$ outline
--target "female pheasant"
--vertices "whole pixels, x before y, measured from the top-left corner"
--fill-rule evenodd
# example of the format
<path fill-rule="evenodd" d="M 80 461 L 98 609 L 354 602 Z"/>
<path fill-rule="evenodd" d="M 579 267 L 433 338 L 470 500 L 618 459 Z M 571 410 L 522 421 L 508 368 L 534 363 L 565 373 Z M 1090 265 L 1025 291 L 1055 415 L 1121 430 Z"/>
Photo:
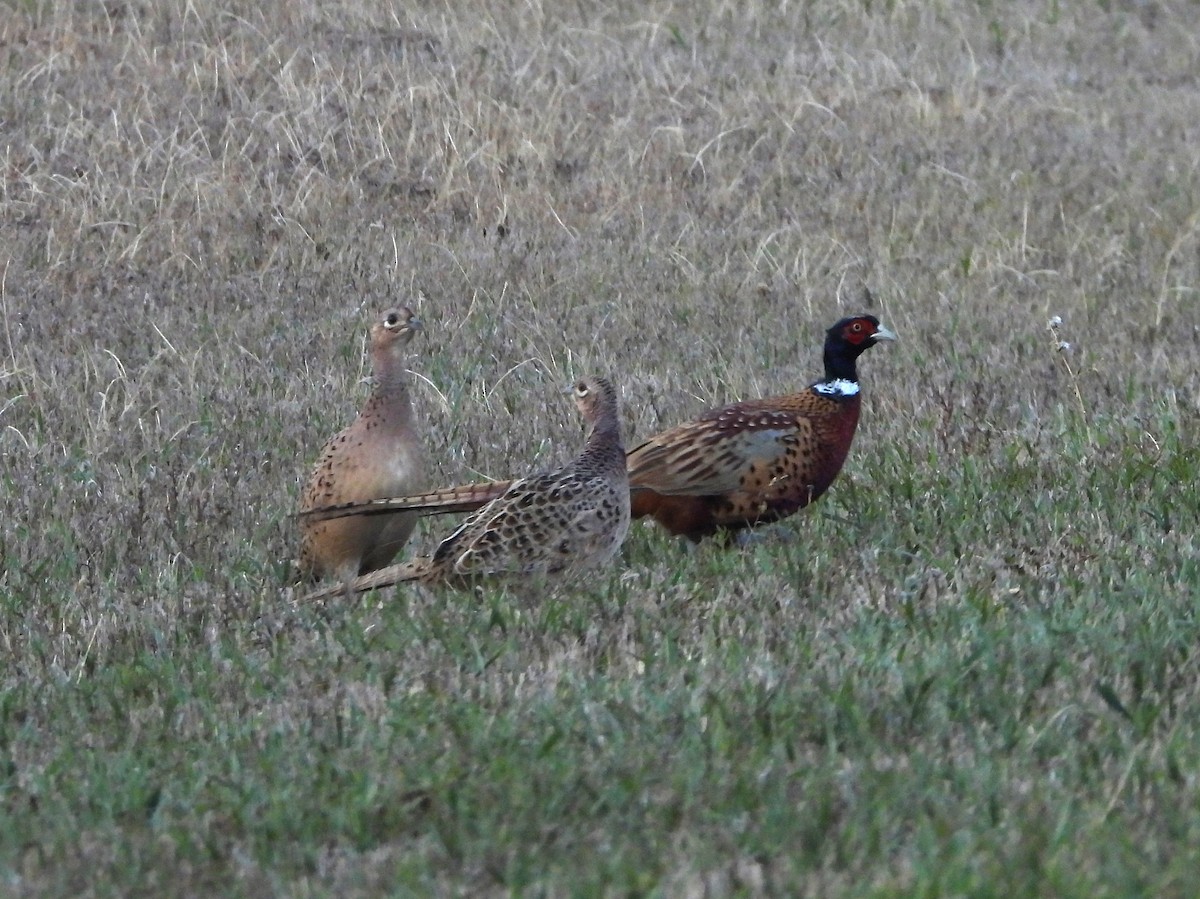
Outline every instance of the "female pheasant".
<path fill-rule="evenodd" d="M 424 487 L 424 452 L 414 424 L 404 361 L 408 345 L 417 331 L 424 330 L 421 322 L 407 306 L 386 311 L 371 327 L 369 340 L 375 387 L 355 421 L 324 444 L 301 498 L 299 569 L 307 579 L 332 577 L 344 582 L 389 564 L 409 537 L 415 525 L 416 513 L 400 511 L 378 517 L 358 517 L 330 521 L 302 514 L 306 511 L 334 504 L 352 504 Z"/>
<path fill-rule="evenodd" d="M 629 489 L 620 429 L 616 391 L 605 378 L 587 378 L 573 386 L 576 403 L 589 427 L 584 449 L 570 464 L 511 482 L 502 493 L 489 502 L 440 543 L 432 555 L 385 568 L 351 581 L 346 592 L 360 592 L 405 581 L 462 588 L 484 577 L 556 575 L 581 571 L 605 563 L 616 554 L 628 531 L 630 522 Z M 340 585 L 310 594 L 306 599 L 319 599 L 342 592 Z"/>
<path fill-rule="evenodd" d="M 896 335 L 868 314 L 841 319 L 827 331 L 824 347 L 825 376 L 798 393 L 736 403 L 708 411 L 695 420 L 664 431 L 630 451 L 626 459 L 631 495 L 631 517 L 649 516 L 673 534 L 697 541 L 720 532 L 729 532 L 785 518 L 822 496 L 841 470 L 852 442 L 861 411 L 861 395 L 856 359 L 876 342 L 896 340 Z M 475 510 L 506 489 L 508 482 L 489 482 L 315 512 L 320 517 L 407 509 L 423 515 Z"/>

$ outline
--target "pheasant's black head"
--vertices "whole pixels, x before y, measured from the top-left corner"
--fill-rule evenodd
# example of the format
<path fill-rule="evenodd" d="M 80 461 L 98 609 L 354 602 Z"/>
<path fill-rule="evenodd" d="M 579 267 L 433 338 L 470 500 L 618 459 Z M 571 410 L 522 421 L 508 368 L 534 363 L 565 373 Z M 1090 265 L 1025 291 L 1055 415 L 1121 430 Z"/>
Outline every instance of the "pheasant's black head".
<path fill-rule="evenodd" d="M 896 340 L 895 334 L 881 325 L 876 317 L 869 315 L 859 315 L 845 318 L 839 321 L 827 331 L 827 345 L 831 343 L 844 343 L 852 347 L 858 347 L 860 352 L 880 340 Z"/>
<path fill-rule="evenodd" d="M 869 315 L 858 315 L 841 319 L 827 331 L 824 352 L 826 371 L 826 380 L 836 380 L 857 381 L 856 364 L 857 357 L 868 348 L 883 340 L 894 341 L 897 335 L 882 325 L 876 317 Z"/>

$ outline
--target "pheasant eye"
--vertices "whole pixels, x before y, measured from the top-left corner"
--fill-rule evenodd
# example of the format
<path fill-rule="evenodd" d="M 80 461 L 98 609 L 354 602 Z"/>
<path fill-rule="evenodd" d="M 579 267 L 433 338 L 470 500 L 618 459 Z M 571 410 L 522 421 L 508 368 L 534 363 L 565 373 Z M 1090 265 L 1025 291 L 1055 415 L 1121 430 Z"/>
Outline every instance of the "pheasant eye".
<path fill-rule="evenodd" d="M 587 385 L 581 382 L 576 385 L 575 391 L 577 395 L 582 398 L 587 396 L 589 392 Z"/>
<path fill-rule="evenodd" d="M 856 333 L 861 332 L 863 327 L 861 322 L 855 322 L 852 326 L 852 330 Z"/>
<path fill-rule="evenodd" d="M 385 325 L 389 327 L 395 327 L 398 322 L 398 318 L 396 314 L 392 313 L 387 316 L 385 320 Z"/>

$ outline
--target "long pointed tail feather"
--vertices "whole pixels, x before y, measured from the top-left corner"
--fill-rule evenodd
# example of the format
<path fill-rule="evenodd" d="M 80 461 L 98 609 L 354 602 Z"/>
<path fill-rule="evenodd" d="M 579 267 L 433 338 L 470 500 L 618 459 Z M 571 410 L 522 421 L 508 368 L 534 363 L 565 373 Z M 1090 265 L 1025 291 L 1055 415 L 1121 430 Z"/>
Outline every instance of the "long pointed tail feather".
<path fill-rule="evenodd" d="M 513 481 L 490 481 L 444 488 L 424 493 L 319 507 L 297 513 L 296 517 L 322 521 L 357 515 L 377 515 L 408 511 L 415 512 L 421 517 L 437 515 L 474 512 L 506 492 Z M 631 483 L 631 490 L 636 506 L 637 495 L 649 486 Z M 637 518 L 649 513 L 645 511 L 635 511 L 632 517 Z"/>
<path fill-rule="evenodd" d="M 504 493 L 511 484 L 511 480 L 479 483 L 441 489 L 425 493 L 315 508 L 299 513 L 298 517 L 322 521 L 354 515 L 370 515 L 389 514 L 401 511 L 413 511 L 422 516 L 468 512 L 475 511 Z"/>
<path fill-rule="evenodd" d="M 429 564 L 428 559 L 422 558 L 392 565 L 358 577 L 347 583 L 338 583 L 309 593 L 302 597 L 302 601 L 318 600 L 336 597 L 340 595 L 353 595 L 400 583 L 419 580 L 425 575 Z"/>

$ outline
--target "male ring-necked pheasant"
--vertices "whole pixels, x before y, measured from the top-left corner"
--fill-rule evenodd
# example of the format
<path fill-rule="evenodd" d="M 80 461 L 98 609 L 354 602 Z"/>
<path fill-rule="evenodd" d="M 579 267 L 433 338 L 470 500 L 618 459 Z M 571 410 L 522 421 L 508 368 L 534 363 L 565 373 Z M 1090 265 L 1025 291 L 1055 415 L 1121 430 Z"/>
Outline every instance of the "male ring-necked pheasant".
<path fill-rule="evenodd" d="M 325 520 L 302 513 L 333 504 L 357 503 L 424 488 L 424 452 L 414 424 L 404 360 L 409 342 L 423 326 L 410 308 L 402 307 L 386 311 L 371 327 L 369 332 L 374 388 L 355 421 L 329 440 L 324 446 L 301 497 L 299 570 L 308 579 L 335 578 L 343 582 L 389 564 L 409 537 L 416 523 L 416 513 L 401 511 L 386 515 Z"/>
<path fill-rule="evenodd" d="M 571 574 L 606 562 L 616 554 L 628 531 L 630 520 L 630 496 L 619 422 L 617 394 L 611 383 L 603 378 L 585 378 L 573 386 L 576 403 L 589 427 L 586 442 L 580 454 L 566 466 L 513 481 L 439 544 L 433 554 L 358 577 L 347 586 L 349 591 L 360 592 L 405 581 L 462 588 L 486 577 Z M 342 587 L 332 587 L 311 594 L 305 599 L 316 599 L 340 593 Z"/>
<path fill-rule="evenodd" d="M 872 315 L 859 315 L 841 319 L 827 331 L 824 347 L 825 376 L 798 393 L 741 402 L 709 410 L 696 419 L 660 433 L 627 453 L 632 518 L 649 516 L 673 534 L 697 541 L 721 531 L 732 531 L 785 518 L 822 496 L 841 470 L 853 439 L 862 406 L 856 359 L 876 342 L 897 338 Z M 331 517 L 406 509 L 423 515 L 468 511 L 478 508 L 508 487 L 508 482 L 498 481 L 443 489 L 429 493 L 316 511 L 314 515 Z"/>

